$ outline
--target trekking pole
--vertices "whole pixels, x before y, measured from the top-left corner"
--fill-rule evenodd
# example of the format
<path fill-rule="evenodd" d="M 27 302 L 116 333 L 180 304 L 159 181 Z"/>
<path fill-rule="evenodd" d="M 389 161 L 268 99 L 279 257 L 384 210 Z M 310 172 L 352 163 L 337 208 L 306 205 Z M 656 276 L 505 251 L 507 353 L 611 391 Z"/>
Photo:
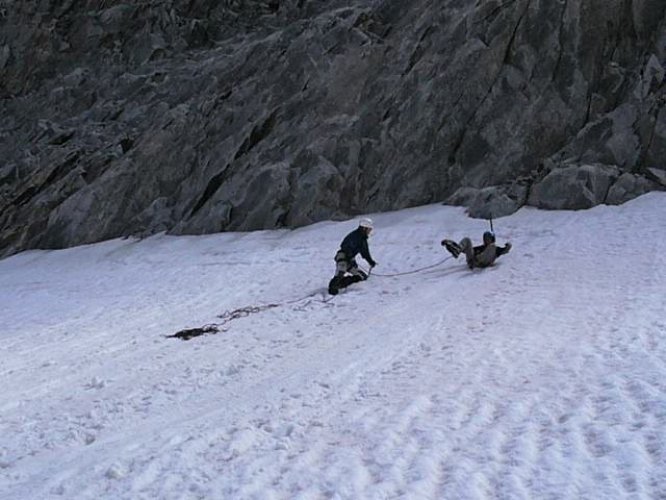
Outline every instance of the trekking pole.
<path fill-rule="evenodd" d="M 490 228 L 492 233 L 494 234 L 493 222 L 492 215 L 491 213 L 490 216 Z"/>

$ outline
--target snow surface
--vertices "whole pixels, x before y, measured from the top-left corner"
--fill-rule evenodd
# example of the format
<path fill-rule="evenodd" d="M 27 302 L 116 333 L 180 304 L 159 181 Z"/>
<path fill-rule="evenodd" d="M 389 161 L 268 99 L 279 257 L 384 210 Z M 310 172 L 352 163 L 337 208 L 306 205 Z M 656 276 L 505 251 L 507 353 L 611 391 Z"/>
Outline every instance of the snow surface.
<path fill-rule="evenodd" d="M 0 498 L 5 499 L 178 499 L 211 498 L 238 499 L 537 499 L 666 498 L 666 193 L 651 193 L 619 207 L 600 206 L 590 210 L 550 212 L 528 209 L 494 222 L 499 244 L 510 239 L 514 249 L 490 269 L 470 272 L 460 257 L 420 272 L 391 277 L 375 275 L 325 303 L 323 290 L 334 270 L 333 257 L 343 236 L 355 227 L 355 221 L 321 223 L 296 230 L 117 240 L 59 251 L 28 251 L 0 261 Z M 381 275 L 429 267 L 448 256 L 439 243 L 442 237 L 479 239 L 487 223 L 467 218 L 461 208 L 434 205 L 374 216 L 376 228 L 369 244 Z M 242 307 L 270 303 L 283 304 L 227 323 L 222 332 L 185 341 L 164 337 L 176 331 L 222 321 L 216 315 Z"/>

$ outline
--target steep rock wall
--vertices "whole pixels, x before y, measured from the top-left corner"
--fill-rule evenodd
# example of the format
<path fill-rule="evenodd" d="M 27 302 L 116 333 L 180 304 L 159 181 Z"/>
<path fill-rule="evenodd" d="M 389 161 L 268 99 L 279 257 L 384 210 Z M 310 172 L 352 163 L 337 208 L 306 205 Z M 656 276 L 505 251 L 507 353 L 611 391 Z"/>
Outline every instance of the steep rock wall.
<path fill-rule="evenodd" d="M 593 165 L 641 180 L 623 183 L 622 200 L 662 185 L 648 172 L 666 168 L 666 3 L 661 0 L 414 0 L 337 0 L 165 0 L 154 2 L 125 2 L 114 0 L 27 0 L 0 5 L 0 256 L 34 247 L 57 248 L 125 235 L 144 235 L 166 230 L 176 234 L 296 226 L 319 220 L 439 201 L 465 203 L 494 200 L 478 194 L 499 189 L 505 214 L 526 203 L 549 206 L 549 189 L 532 189 L 555 169 Z"/>

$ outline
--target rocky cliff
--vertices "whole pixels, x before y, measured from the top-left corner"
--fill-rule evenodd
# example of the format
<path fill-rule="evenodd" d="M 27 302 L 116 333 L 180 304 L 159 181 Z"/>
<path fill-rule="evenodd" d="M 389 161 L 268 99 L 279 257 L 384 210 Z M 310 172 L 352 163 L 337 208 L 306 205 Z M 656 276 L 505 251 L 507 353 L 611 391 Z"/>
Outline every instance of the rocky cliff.
<path fill-rule="evenodd" d="M 117 0 L 0 0 L 0 256 L 29 248 L 58 248 L 125 235 L 144 235 L 166 230 L 176 234 L 296 226 L 320 220 L 440 201 L 468 205 L 471 215 L 507 215 L 525 203 L 548 208 L 579 208 L 600 203 L 619 203 L 666 184 L 666 2 L 659 0 L 171 0 L 122 2 Z"/>

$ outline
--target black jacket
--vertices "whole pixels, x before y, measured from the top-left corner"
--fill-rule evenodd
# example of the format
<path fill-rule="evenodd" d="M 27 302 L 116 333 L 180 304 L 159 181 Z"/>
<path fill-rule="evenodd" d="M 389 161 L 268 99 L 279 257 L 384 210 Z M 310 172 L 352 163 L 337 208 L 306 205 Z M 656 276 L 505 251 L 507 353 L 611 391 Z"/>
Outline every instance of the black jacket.
<path fill-rule="evenodd" d="M 343 251 L 349 261 L 353 260 L 358 253 L 372 266 L 376 265 L 370 254 L 368 246 L 368 236 L 361 226 L 347 235 L 341 243 L 341 251 Z"/>
<path fill-rule="evenodd" d="M 495 256 L 498 257 L 506 253 L 509 251 L 510 247 L 500 247 L 496 246 L 496 252 Z M 478 246 L 473 247 L 473 249 L 475 256 L 481 254 L 486 249 L 487 245 L 483 244 Z"/>
<path fill-rule="evenodd" d="M 473 247 L 473 253 L 474 257 L 471 263 L 468 257 L 468 264 L 472 267 L 486 267 L 493 264 L 498 257 L 508 252 L 511 247 L 508 243 L 505 247 L 497 247 L 494 243 L 487 245 L 482 245 Z"/>

